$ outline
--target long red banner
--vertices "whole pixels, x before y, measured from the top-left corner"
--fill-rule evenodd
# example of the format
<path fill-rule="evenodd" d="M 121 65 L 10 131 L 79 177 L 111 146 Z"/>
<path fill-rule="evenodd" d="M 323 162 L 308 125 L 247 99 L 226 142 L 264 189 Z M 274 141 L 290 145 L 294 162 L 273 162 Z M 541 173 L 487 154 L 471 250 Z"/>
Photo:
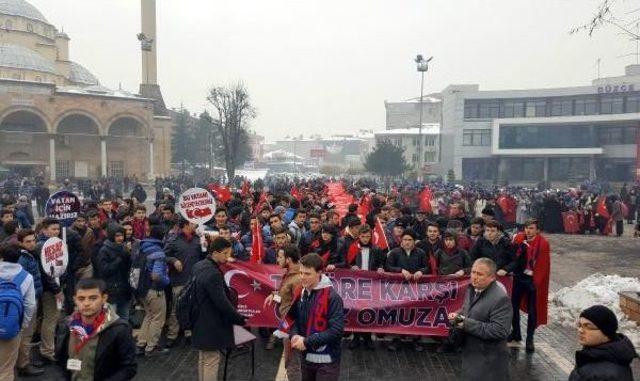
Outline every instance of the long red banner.
<path fill-rule="evenodd" d="M 373 332 L 438 336 L 448 335 L 447 317 L 450 312 L 455 312 L 461 309 L 469 281 L 469 277 L 438 276 L 425 276 L 421 280 L 408 282 L 399 274 L 383 273 L 339 269 L 327 274 L 332 281 L 334 287 L 344 300 L 346 330 L 353 332 Z M 226 283 L 238 292 L 238 311 L 248 317 L 248 325 L 256 327 L 277 327 L 280 318 L 276 306 L 263 308 L 264 299 L 274 290 L 278 289 L 283 272 L 278 266 L 255 264 L 244 262 L 234 262 L 223 266 Z M 499 279 L 511 295 L 512 280 L 509 276 Z"/>

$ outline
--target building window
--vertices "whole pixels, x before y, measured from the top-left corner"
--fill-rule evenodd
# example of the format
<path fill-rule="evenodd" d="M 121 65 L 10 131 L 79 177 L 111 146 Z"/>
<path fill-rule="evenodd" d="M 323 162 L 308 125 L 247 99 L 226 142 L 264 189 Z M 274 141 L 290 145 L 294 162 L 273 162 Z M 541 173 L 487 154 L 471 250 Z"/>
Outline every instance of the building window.
<path fill-rule="evenodd" d="M 435 145 L 435 137 L 430 136 L 426 136 L 425 139 L 425 146 L 430 147 L 436 146 Z"/>
<path fill-rule="evenodd" d="M 463 135 L 463 146 L 491 146 L 491 130 L 485 130 L 464 130 Z"/>
<path fill-rule="evenodd" d="M 526 117 L 542 117 L 546 116 L 546 101 L 542 100 L 538 100 L 534 101 L 526 101 L 526 111 L 525 113 Z"/>
<path fill-rule="evenodd" d="M 499 135 L 499 149 L 527 149 L 550 148 L 584 148 L 597 147 L 596 141 L 593 128 L 589 125 L 501 125 Z"/>
<path fill-rule="evenodd" d="M 634 144 L 636 143 L 638 132 L 638 128 L 631 126 L 625 127 L 601 127 L 599 130 L 599 138 L 600 144 L 605 145 L 611 145 Z"/>
<path fill-rule="evenodd" d="M 436 152 L 434 151 L 426 151 L 424 155 L 424 162 L 429 163 L 437 162 L 436 161 Z"/>
<path fill-rule="evenodd" d="M 40 76 L 36 76 L 35 79 L 36 82 L 42 82 L 42 78 Z"/>
<path fill-rule="evenodd" d="M 31 23 L 27 23 L 27 31 L 29 32 L 33 32 L 33 25 Z"/>
<path fill-rule="evenodd" d="M 490 102 L 484 102 L 480 103 L 479 108 L 479 118 L 500 118 L 500 102 L 494 101 Z"/>
<path fill-rule="evenodd" d="M 69 161 L 57 160 L 56 161 L 56 166 L 55 170 L 56 174 L 56 179 L 60 180 L 63 179 L 70 177 L 71 172 L 70 163 Z"/>
<path fill-rule="evenodd" d="M 595 115 L 597 112 L 597 102 L 595 98 L 584 98 L 580 99 L 575 99 L 575 108 L 574 115 Z"/>
<path fill-rule="evenodd" d="M 418 159 L 418 155 L 416 154 L 412 154 L 412 161 L 413 163 L 417 163 Z"/>
<path fill-rule="evenodd" d="M 544 159 L 526 158 L 504 158 L 506 166 L 506 171 L 504 174 L 504 178 L 515 181 L 539 181 L 544 178 Z"/>
<path fill-rule="evenodd" d="M 632 96 L 628 96 L 626 99 L 626 110 L 624 110 L 628 113 L 635 113 L 640 112 L 640 96 L 636 95 Z"/>
<path fill-rule="evenodd" d="M 549 158 L 548 173 L 548 179 L 552 181 L 582 181 L 589 178 L 590 167 L 589 158 L 581 157 L 567 158 Z"/>
<path fill-rule="evenodd" d="M 476 180 L 491 180 L 495 179 L 497 173 L 496 169 L 498 165 L 497 160 L 493 158 L 462 158 L 462 176 L 463 180 L 471 181 Z"/>
<path fill-rule="evenodd" d="M 525 106 L 524 102 L 506 102 L 504 105 L 504 117 L 507 118 L 511 118 L 524 117 L 525 115 Z"/>
<path fill-rule="evenodd" d="M 623 113 L 623 109 L 624 99 L 621 97 L 602 97 L 600 104 L 600 114 L 616 114 Z"/>
<path fill-rule="evenodd" d="M 114 177 L 120 178 L 124 177 L 124 161 L 110 161 L 109 164 L 109 176 Z"/>
<path fill-rule="evenodd" d="M 573 101 L 566 99 L 559 100 L 553 100 L 551 103 L 551 116 L 569 116 L 573 114 Z"/>
<path fill-rule="evenodd" d="M 465 100 L 464 114 L 464 118 L 467 119 L 473 119 L 478 118 L 478 102 L 476 101 L 471 101 L 467 100 L 466 102 Z"/>

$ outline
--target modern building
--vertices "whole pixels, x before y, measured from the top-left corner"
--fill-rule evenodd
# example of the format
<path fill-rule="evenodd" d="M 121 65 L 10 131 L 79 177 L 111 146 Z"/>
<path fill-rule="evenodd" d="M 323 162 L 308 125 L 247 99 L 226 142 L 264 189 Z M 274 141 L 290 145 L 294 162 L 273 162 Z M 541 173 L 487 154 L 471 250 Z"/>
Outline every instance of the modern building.
<path fill-rule="evenodd" d="M 386 129 L 402 129 L 418 127 L 420 123 L 420 97 L 394 102 L 385 100 L 386 120 Z M 423 97 L 422 102 L 422 123 L 440 123 L 442 114 L 440 94 L 431 94 Z"/>
<path fill-rule="evenodd" d="M 376 142 L 379 143 L 386 141 L 404 149 L 404 157 L 408 165 L 416 169 L 419 164 L 418 155 L 418 146 L 421 142 L 419 128 L 413 127 L 414 128 L 394 129 L 390 129 L 374 133 Z M 422 161 L 424 174 L 429 175 L 441 174 L 441 170 L 439 165 L 440 127 L 440 123 L 424 123 L 422 130 L 422 142 L 423 146 L 422 150 L 424 157 Z"/>
<path fill-rule="evenodd" d="M 114 90 L 102 86 L 96 76 L 70 58 L 69 36 L 55 28 L 39 10 L 24 0 L 0 0 L 0 164 L 27 175 L 42 174 L 53 181 L 68 177 L 91 178 L 102 176 L 136 176 L 146 178 L 168 174 L 170 169 L 172 119 L 167 115 L 157 81 L 155 18 L 155 0 L 142 0 L 142 33 L 137 37 L 141 41 L 143 77 L 139 94 L 133 94 L 122 89 Z"/>
<path fill-rule="evenodd" d="M 590 179 L 597 179 L 618 182 L 635 180 L 638 166 L 638 132 L 640 128 L 640 65 L 630 65 L 623 76 L 597 79 L 589 86 L 525 90 L 480 91 L 479 85 L 450 85 L 442 91 L 443 121 L 441 163 L 444 171 L 453 169 L 457 179 L 517 183 L 536 183 L 543 180 L 552 182 L 575 183 Z"/>

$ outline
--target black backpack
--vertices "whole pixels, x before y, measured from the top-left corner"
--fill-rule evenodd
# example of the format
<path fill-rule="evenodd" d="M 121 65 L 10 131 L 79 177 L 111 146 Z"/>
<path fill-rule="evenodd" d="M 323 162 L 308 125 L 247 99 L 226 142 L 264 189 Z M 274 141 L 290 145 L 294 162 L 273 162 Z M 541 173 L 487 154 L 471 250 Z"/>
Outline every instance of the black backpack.
<path fill-rule="evenodd" d="M 177 298 L 176 305 L 176 317 L 179 323 L 180 327 L 186 330 L 192 330 L 199 313 L 199 305 L 197 301 L 196 288 L 197 288 L 196 281 L 196 276 L 194 274 L 183 288 Z"/>
<path fill-rule="evenodd" d="M 143 299 L 146 295 L 151 286 L 151 279 L 147 269 L 147 254 L 142 251 L 141 246 L 141 242 L 137 241 L 132 248 L 131 259 L 131 266 L 129 276 L 129 283 L 136 298 Z"/>

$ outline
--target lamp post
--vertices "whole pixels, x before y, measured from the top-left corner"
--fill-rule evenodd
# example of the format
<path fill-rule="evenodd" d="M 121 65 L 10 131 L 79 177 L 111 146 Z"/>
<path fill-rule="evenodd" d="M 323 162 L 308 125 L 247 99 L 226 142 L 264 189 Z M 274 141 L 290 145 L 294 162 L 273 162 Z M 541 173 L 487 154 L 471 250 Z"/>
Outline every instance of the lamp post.
<path fill-rule="evenodd" d="M 418 167 L 417 172 L 418 181 L 423 181 L 423 164 L 423 149 L 422 123 L 423 117 L 423 101 L 424 79 L 424 75 L 428 70 L 428 66 L 429 62 L 434 58 L 430 57 L 426 59 L 420 54 L 418 54 L 415 59 L 417 71 L 421 73 L 421 86 L 420 99 L 419 108 L 420 106 L 419 115 L 419 127 L 418 148 Z"/>

